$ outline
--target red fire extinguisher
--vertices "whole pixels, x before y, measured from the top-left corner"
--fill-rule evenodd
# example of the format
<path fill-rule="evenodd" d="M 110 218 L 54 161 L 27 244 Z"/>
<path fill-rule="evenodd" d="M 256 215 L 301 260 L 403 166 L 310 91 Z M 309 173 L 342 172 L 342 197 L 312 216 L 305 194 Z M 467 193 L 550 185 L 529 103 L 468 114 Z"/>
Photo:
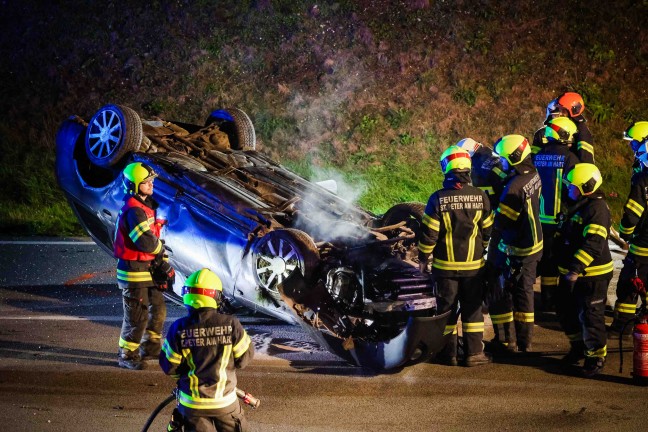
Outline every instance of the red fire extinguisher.
<path fill-rule="evenodd" d="M 635 290 L 640 296 L 642 303 L 641 307 L 635 318 L 629 321 L 625 324 L 621 334 L 623 334 L 626 326 L 634 321 L 633 333 L 632 331 L 633 341 L 633 378 L 636 383 L 642 385 L 648 385 L 648 310 L 646 306 L 646 289 L 642 281 L 636 276 L 632 281 L 635 286 Z M 620 363 L 620 374 L 623 366 L 622 336 L 619 339 Z"/>
<path fill-rule="evenodd" d="M 644 306 L 642 309 L 636 320 L 633 330 L 633 341 L 634 345 L 633 354 L 633 379 L 639 384 L 645 385 L 648 384 L 648 314 Z"/>

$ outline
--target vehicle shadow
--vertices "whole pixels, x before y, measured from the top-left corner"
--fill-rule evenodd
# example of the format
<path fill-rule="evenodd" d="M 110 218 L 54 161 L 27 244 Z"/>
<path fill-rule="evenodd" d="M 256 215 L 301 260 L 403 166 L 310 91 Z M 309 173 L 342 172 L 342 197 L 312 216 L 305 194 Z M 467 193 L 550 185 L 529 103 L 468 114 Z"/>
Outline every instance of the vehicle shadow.
<path fill-rule="evenodd" d="M 347 362 L 343 360 L 334 362 L 328 361 L 324 362 L 314 361 L 291 361 L 290 365 L 296 372 L 301 373 L 336 376 L 354 376 L 371 377 L 394 373 L 403 369 L 401 368 L 379 372 L 369 369 L 360 367 Z"/>
<path fill-rule="evenodd" d="M 624 376 L 612 375 L 612 373 L 618 372 L 616 358 L 613 361 L 609 362 L 600 374 L 592 378 L 583 377 L 580 366 L 566 364 L 561 361 L 562 357 L 567 354 L 567 351 L 546 351 L 542 352 L 518 353 L 505 356 L 494 356 L 493 363 L 498 364 L 528 367 L 539 369 L 551 374 L 567 376 L 578 378 L 585 380 L 594 380 L 620 384 L 633 384 L 632 376 Z M 609 353 L 615 353 L 615 351 L 610 351 Z M 610 355 L 607 360 L 611 360 Z"/>
<path fill-rule="evenodd" d="M 81 284 L 77 285 L 50 285 L 28 286 L 0 286 L 1 304 L 10 308 L 15 308 L 39 314 L 49 314 L 72 317 L 83 317 L 91 321 L 117 327 L 121 327 L 122 305 L 121 296 L 116 284 Z M 99 317 L 102 319 L 94 321 L 92 317 Z M 107 316 L 116 318 L 114 319 L 106 319 Z"/>
<path fill-rule="evenodd" d="M 63 347 L 45 344 L 10 341 L 0 339 L 0 358 L 8 359 L 52 361 L 56 362 L 88 365 L 97 366 L 116 366 L 116 353 L 110 353 L 88 350 L 67 348 Z"/>

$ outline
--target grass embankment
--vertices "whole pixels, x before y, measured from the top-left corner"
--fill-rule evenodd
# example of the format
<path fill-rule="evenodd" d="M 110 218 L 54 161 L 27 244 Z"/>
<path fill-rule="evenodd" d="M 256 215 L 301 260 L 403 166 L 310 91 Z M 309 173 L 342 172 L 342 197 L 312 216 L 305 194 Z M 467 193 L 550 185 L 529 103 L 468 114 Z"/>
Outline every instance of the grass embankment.
<path fill-rule="evenodd" d="M 339 1 L 314 4 L 293 0 L 198 2 L 89 3 L 78 0 L 56 5 L 4 2 L 0 11 L 4 33 L 0 53 L 7 60 L 0 65 L 0 138 L 0 232 L 30 234 L 79 234 L 79 229 L 53 177 L 54 137 L 57 125 L 71 113 L 88 118 L 105 103 L 127 104 L 143 115 L 200 123 L 213 108 L 237 106 L 249 113 L 256 126 L 260 150 L 315 181 L 332 176 L 345 181 L 343 192 L 377 214 L 402 201 L 423 201 L 441 184 L 437 158 L 445 147 L 468 135 L 488 144 L 507 133 L 520 133 L 530 138 L 543 121 L 546 103 L 564 91 L 578 91 L 586 98 L 586 115 L 595 138 L 596 160 L 604 175 L 604 187 L 617 222 L 628 187 L 632 155 L 620 135 L 631 121 L 648 119 L 646 72 L 648 68 L 648 35 L 643 29 L 648 3 L 624 0 L 540 4 L 530 0 L 493 5 L 489 2 L 369 1 Z"/>

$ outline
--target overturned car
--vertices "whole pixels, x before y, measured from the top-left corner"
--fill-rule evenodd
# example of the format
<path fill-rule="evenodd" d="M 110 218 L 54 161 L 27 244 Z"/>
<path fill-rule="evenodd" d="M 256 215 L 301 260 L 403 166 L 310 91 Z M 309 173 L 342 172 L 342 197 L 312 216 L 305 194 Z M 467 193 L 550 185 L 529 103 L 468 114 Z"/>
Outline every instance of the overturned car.
<path fill-rule="evenodd" d="M 245 307 L 291 323 L 300 323 L 321 346 L 353 363 L 379 371 L 428 359 L 445 344 L 443 333 L 448 313 L 437 315 L 434 286 L 429 277 L 418 272 L 416 238 L 424 208 L 422 203 L 401 203 L 379 217 L 349 203 L 321 185 L 306 180 L 254 150 L 257 143 L 252 123 L 245 113 L 237 108 L 213 111 L 203 126 L 159 119 L 143 120 L 133 109 L 118 105 L 105 105 L 88 122 L 74 115 L 63 122 L 57 134 L 56 172 L 58 181 L 82 226 L 99 245 L 112 255 L 115 224 L 124 196 L 120 172 L 127 163 L 140 160 L 158 172 L 153 196 L 159 203 L 158 215 L 168 220 L 162 231 L 170 259 L 178 275 L 173 292 L 179 294 L 184 278 L 200 267 L 209 267 L 223 279 L 223 295 L 234 307 Z"/>

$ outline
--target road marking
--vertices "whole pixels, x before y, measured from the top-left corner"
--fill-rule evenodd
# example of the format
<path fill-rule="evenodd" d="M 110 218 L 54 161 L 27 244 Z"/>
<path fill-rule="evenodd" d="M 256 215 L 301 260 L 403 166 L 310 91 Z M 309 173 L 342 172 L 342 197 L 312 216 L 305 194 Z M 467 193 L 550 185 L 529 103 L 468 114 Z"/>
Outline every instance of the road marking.
<path fill-rule="evenodd" d="M 1 316 L 0 320 L 40 320 L 63 321 L 81 321 L 85 320 L 102 321 L 122 321 L 122 317 L 102 316 L 74 316 L 52 315 L 38 315 L 36 316 Z"/>
<path fill-rule="evenodd" d="M 77 283 L 85 281 L 96 277 L 103 274 L 107 274 L 116 273 L 113 271 L 103 271 L 105 272 L 85 273 L 77 277 L 64 282 L 64 286 L 68 287 Z"/>
<path fill-rule="evenodd" d="M 0 245 L 92 245 L 96 246 L 96 242 L 78 241 L 6 241 L 8 240 L 2 241 L 0 239 Z"/>

